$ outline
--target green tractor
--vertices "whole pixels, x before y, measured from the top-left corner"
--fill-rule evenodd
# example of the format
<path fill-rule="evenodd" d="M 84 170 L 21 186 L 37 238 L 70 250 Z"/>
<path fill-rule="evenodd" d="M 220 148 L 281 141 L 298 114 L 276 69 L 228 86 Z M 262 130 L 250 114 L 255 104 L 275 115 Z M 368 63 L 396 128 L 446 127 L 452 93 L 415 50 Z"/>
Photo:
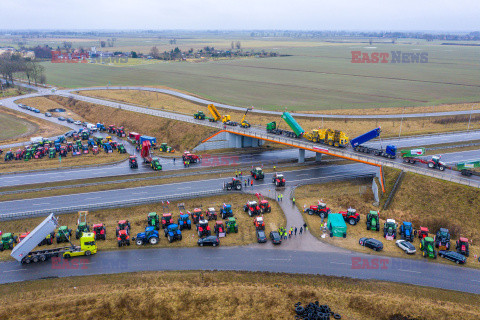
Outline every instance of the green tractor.
<path fill-rule="evenodd" d="M 117 149 L 117 151 L 121 154 L 125 154 L 127 152 L 125 146 L 122 144 L 118 144 Z"/>
<path fill-rule="evenodd" d="M 24 160 L 25 161 L 27 161 L 33 158 L 33 150 L 31 149 L 27 149 L 25 153 Z"/>
<path fill-rule="evenodd" d="M 174 151 L 176 150 L 171 147 L 166 144 L 168 143 L 161 143 L 160 148 L 159 146 L 160 151 L 168 153 L 171 153 L 176 152 Z"/>
<path fill-rule="evenodd" d="M 238 233 L 238 225 L 236 221 L 235 217 L 229 217 L 227 221 L 226 222 L 226 232 L 229 233 Z"/>
<path fill-rule="evenodd" d="M 68 242 L 70 238 L 72 233 L 72 229 L 69 229 L 68 226 L 61 226 L 58 230 L 58 232 L 56 236 L 56 239 L 57 243 Z"/>
<path fill-rule="evenodd" d="M 90 232 L 89 226 L 88 226 L 86 222 L 80 222 L 77 227 L 75 234 L 76 239 L 80 239 L 82 237 L 83 233 Z"/>
<path fill-rule="evenodd" d="M 158 214 L 155 212 L 150 212 L 147 217 L 148 222 L 148 226 L 152 226 L 155 227 L 156 230 L 159 230 L 160 228 L 160 223 Z"/>
<path fill-rule="evenodd" d="M 260 167 L 256 167 L 256 168 L 251 170 L 251 175 L 255 180 L 264 179 L 264 173 L 262 168 Z"/>
<path fill-rule="evenodd" d="M 152 169 L 156 171 L 162 170 L 162 164 L 161 166 L 159 158 L 156 157 L 152 159 L 151 164 Z"/>
<path fill-rule="evenodd" d="M 0 251 L 8 250 L 12 250 L 17 242 L 18 242 L 18 238 L 12 233 L 6 233 L 2 235 L 1 240 L 0 247 Z"/>
<path fill-rule="evenodd" d="M 422 239 L 420 245 L 420 249 L 422 252 L 422 256 L 425 258 L 429 257 L 430 258 L 436 259 L 437 257 L 437 253 L 434 248 L 435 242 L 433 238 L 431 237 L 426 237 Z"/>
<path fill-rule="evenodd" d="M 56 157 L 56 152 L 55 148 L 51 147 L 50 149 L 49 147 L 49 158 L 51 159 Z"/>
<path fill-rule="evenodd" d="M 378 212 L 376 211 L 371 211 L 367 214 L 366 223 L 366 229 L 369 230 L 379 231 L 380 230 L 380 226 Z"/>
<path fill-rule="evenodd" d="M 194 119 L 203 120 L 205 120 L 206 117 L 203 111 L 198 111 L 198 112 L 194 114 Z"/>

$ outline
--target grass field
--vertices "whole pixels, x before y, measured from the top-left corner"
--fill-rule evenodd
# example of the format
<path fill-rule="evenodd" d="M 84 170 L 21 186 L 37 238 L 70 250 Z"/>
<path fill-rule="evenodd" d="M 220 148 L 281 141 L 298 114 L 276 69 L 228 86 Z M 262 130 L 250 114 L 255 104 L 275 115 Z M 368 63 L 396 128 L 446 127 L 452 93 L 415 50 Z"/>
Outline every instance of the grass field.
<path fill-rule="evenodd" d="M 207 207 L 215 207 L 218 215 L 222 203 L 230 203 L 239 227 L 239 232 L 227 235 L 227 237 L 220 239 L 220 246 L 244 245 L 256 242 L 255 228 L 253 224 L 253 219 L 243 212 L 243 206 L 247 201 L 256 198 L 250 195 L 236 193 L 213 197 L 190 199 L 172 202 L 164 211 L 172 213 L 176 224 L 179 214 L 178 203 L 184 203 L 186 210 L 193 211 L 194 208 L 201 208 L 204 213 Z M 149 212 L 156 212 L 161 216 L 164 209 L 161 203 L 125 208 L 119 208 L 92 212 L 87 216 L 87 220 L 90 225 L 94 223 L 105 223 L 107 230 L 107 241 L 97 241 L 99 250 L 126 250 L 130 248 L 139 248 L 132 242 L 132 246 L 118 248 L 115 232 L 118 220 L 128 219 L 132 225 L 131 237 L 143 231 L 147 223 L 147 216 Z M 159 244 L 154 247 L 197 247 L 198 236 L 192 222 L 192 230 L 186 230 L 182 231 L 183 240 L 171 243 L 164 237 L 163 230 L 159 229 L 160 239 Z M 4 232 L 13 232 L 18 235 L 26 230 L 30 231 L 44 219 L 45 217 L 20 220 L 6 221 L 0 223 L 0 229 Z M 268 232 L 286 224 L 286 220 L 283 212 L 276 202 L 269 199 L 273 211 L 264 215 L 266 230 Z M 78 214 L 73 214 L 59 215 L 59 225 L 66 225 L 74 231 L 76 229 Z M 10 251 L 0 252 L 0 260 L 10 259 Z M 209 222 L 213 234 L 214 221 Z M 143 248 L 153 248 L 149 244 Z M 79 242 L 72 238 L 73 242 Z M 222 220 L 220 215 L 218 220 Z"/>
<path fill-rule="evenodd" d="M 0 126 L 3 130 L 0 130 L 0 141 L 9 140 L 15 138 L 19 138 L 30 135 L 37 131 L 37 127 L 32 123 L 25 120 L 6 113 L 0 113 Z"/>
<path fill-rule="evenodd" d="M 79 94 L 89 96 L 110 100 L 120 101 L 128 103 L 147 107 L 155 109 L 163 110 L 192 115 L 199 110 L 203 110 L 208 117 L 210 114 L 206 106 L 197 104 L 178 98 L 169 95 L 145 91 L 129 90 L 92 90 L 90 91 L 80 91 Z M 297 122 L 307 131 L 318 128 L 327 128 L 340 129 L 346 132 L 352 138 L 378 126 L 382 126 L 382 137 L 397 137 L 400 132 L 400 120 L 384 120 L 380 119 L 370 120 L 356 120 L 340 119 L 334 120 L 312 119 L 301 117 L 296 117 Z M 469 116 L 463 116 L 461 117 L 444 117 L 432 119 L 404 119 L 402 122 L 402 128 L 401 133 L 404 135 L 413 135 L 455 131 L 456 130 L 465 130 L 468 128 Z M 282 126 L 287 126 L 280 117 L 251 113 L 247 115 L 247 120 L 253 125 L 265 126 L 270 121 L 275 120 Z M 235 111 L 218 108 L 221 114 L 229 114 L 235 120 L 239 122 L 243 116 L 242 112 Z M 479 116 L 473 116 L 470 124 L 470 128 L 480 128 Z"/>
<path fill-rule="evenodd" d="M 383 236 L 383 224 L 387 218 L 394 218 L 399 226 L 405 221 L 411 221 L 417 230 L 421 226 L 429 227 L 432 237 L 441 226 L 449 229 L 452 236 L 451 247 L 455 251 L 455 242 L 461 235 L 472 241 L 470 248 L 470 256 L 467 260 L 466 266 L 480 268 L 480 263 L 473 257 L 480 254 L 480 225 L 476 216 L 480 206 L 478 189 L 466 187 L 448 182 L 407 173 L 393 201 L 388 210 L 380 210 L 372 205 L 373 198 L 369 183 L 362 184 L 342 182 L 304 186 L 297 188 L 295 192 L 298 208 L 303 212 L 304 205 L 309 206 L 322 199 L 333 212 L 344 211 L 350 207 L 355 208 L 362 218 L 356 226 L 347 226 L 347 238 L 331 238 L 327 235 L 324 239 L 320 238 L 323 233 L 320 229 L 321 219 L 317 216 L 303 213 L 304 218 L 313 234 L 321 240 L 337 246 L 365 253 L 377 254 L 373 250 L 358 245 L 358 239 L 362 237 L 371 237 L 382 241 L 384 245 L 384 250 L 378 254 L 404 258 L 423 259 L 419 252 L 414 255 L 408 256 L 395 245 L 395 241 L 387 241 Z M 379 232 L 366 230 L 366 214 L 371 210 L 379 211 L 381 228 Z M 393 169 L 387 169 L 388 177 L 386 182 L 387 190 L 391 189 L 397 174 Z M 436 261 L 451 264 L 453 263 L 439 257 Z M 414 245 L 419 250 L 419 240 L 415 238 Z"/>
<path fill-rule="evenodd" d="M 52 279 L 0 285 L 0 298 L 10 302 L 0 305 L 0 315 L 2 319 L 78 318 L 87 319 L 105 318 L 114 319 L 124 319 L 133 315 L 137 318 L 160 319 L 295 319 L 294 304 L 298 301 L 304 305 L 317 300 L 322 304 L 327 304 L 344 319 L 381 320 L 460 319 L 471 320 L 480 318 L 480 305 L 478 295 L 381 281 L 362 280 L 314 275 L 301 275 L 266 273 L 201 271 L 170 271 L 166 272 L 147 272 Z M 54 291 L 56 299 L 45 299 Z M 22 299 L 11 299 L 12 292 Z"/>
<path fill-rule="evenodd" d="M 56 86 L 67 87 L 79 87 L 105 85 L 163 85 L 191 92 L 215 101 L 242 106 L 251 106 L 273 110 L 307 110 L 354 109 L 392 107 L 429 106 L 443 104 L 473 102 L 480 102 L 478 70 L 478 48 L 465 46 L 442 46 L 437 43 L 429 44 L 419 41 L 394 44 L 375 44 L 374 49 L 362 43 L 341 43 L 311 42 L 303 46 L 288 42 L 262 41 L 265 48 L 277 48 L 279 53 L 289 55 L 275 58 L 212 61 L 204 63 L 159 63 L 118 68 L 88 64 L 60 64 L 44 63 L 48 81 Z M 429 62 L 422 64 L 395 64 L 391 63 L 371 64 L 351 64 L 351 50 L 386 52 L 396 51 L 409 52 L 428 52 Z M 254 46 L 262 47 L 261 43 L 257 41 Z"/>

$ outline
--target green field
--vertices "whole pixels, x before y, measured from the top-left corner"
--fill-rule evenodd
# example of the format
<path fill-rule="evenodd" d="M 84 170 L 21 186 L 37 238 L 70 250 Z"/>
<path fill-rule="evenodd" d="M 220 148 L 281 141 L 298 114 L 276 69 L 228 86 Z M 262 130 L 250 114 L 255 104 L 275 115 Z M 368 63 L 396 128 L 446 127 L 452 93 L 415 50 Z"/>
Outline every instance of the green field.
<path fill-rule="evenodd" d="M 32 123 L 20 118 L 4 113 L 0 113 L 0 141 L 8 140 L 32 133 L 36 130 L 36 126 Z"/>
<path fill-rule="evenodd" d="M 397 44 L 373 44 L 374 50 L 365 43 L 292 42 L 284 41 L 246 41 L 244 47 L 247 51 L 249 43 L 258 50 L 263 46 L 266 50 L 274 50 L 290 56 L 260 59 L 221 60 L 200 63 L 174 62 L 121 67 L 87 64 L 53 64 L 45 61 L 48 82 L 61 87 L 78 87 L 116 85 L 163 85 L 190 92 L 215 101 L 244 106 L 252 105 L 270 110 L 283 110 L 285 106 L 292 110 L 312 110 L 417 106 L 480 101 L 479 47 L 457 46 L 443 46 L 438 43 L 429 44 L 414 40 Z M 429 63 L 419 64 L 351 64 L 351 50 L 386 52 L 397 50 L 405 52 L 428 52 Z M 230 42 L 213 39 L 212 44 L 225 45 Z M 191 40 L 185 47 L 194 45 L 195 41 Z M 141 43 L 146 52 L 149 44 Z"/>

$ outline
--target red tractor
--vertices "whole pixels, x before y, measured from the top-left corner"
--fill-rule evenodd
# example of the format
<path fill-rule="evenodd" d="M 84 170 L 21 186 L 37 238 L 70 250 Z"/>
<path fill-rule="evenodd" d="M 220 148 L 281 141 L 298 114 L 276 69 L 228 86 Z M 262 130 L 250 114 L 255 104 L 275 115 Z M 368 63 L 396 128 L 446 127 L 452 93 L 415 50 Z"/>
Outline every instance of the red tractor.
<path fill-rule="evenodd" d="M 129 165 L 131 169 L 135 169 L 138 168 L 138 164 L 137 157 L 133 155 L 129 157 Z"/>
<path fill-rule="evenodd" d="M 116 133 L 118 137 L 125 137 L 126 135 L 124 129 L 124 128 L 122 125 L 120 128 L 119 126 L 116 130 Z"/>
<path fill-rule="evenodd" d="M 356 225 L 360 220 L 360 216 L 356 211 L 355 209 L 350 208 L 345 212 L 346 211 L 341 211 L 338 213 L 342 214 L 343 217 L 345 221 L 349 223 L 351 225 Z"/>
<path fill-rule="evenodd" d="M 115 134 L 116 132 L 116 126 L 114 125 L 109 125 L 108 130 L 109 133 Z"/>
<path fill-rule="evenodd" d="M 199 220 L 198 224 L 196 226 L 197 231 L 198 235 L 200 238 L 211 235 L 211 230 L 207 220 Z"/>
<path fill-rule="evenodd" d="M 322 218 L 327 218 L 328 214 L 331 212 L 330 208 L 327 207 L 325 203 L 323 203 L 320 201 L 318 201 L 318 205 L 312 205 L 308 208 L 305 209 L 304 212 L 310 215 L 316 214 L 320 216 Z"/>
<path fill-rule="evenodd" d="M 224 221 L 216 221 L 214 228 L 214 231 L 218 238 L 219 237 L 225 237 L 226 235 L 226 231 L 225 226 L 223 222 Z"/>
<path fill-rule="evenodd" d="M 119 222 L 118 220 L 118 225 L 116 229 L 116 234 L 117 238 L 119 234 L 119 231 L 124 230 L 125 230 L 128 235 L 131 228 L 131 226 L 128 220 L 120 220 Z"/>
<path fill-rule="evenodd" d="M 182 158 L 184 162 L 187 161 L 191 164 L 192 163 L 197 163 L 195 162 L 199 161 L 199 157 L 197 155 L 189 153 L 190 152 L 185 152 L 182 156 Z"/>
<path fill-rule="evenodd" d="M 23 233 L 19 235 L 18 240 L 20 242 L 27 236 L 29 236 L 27 235 L 31 232 L 26 231 L 28 232 Z"/>
<path fill-rule="evenodd" d="M 265 223 L 263 217 L 264 216 L 259 216 L 254 219 L 254 223 L 256 230 L 265 230 Z"/>
<path fill-rule="evenodd" d="M 98 146 L 93 146 L 92 149 L 92 153 L 93 155 L 97 155 L 99 154 L 99 150 Z"/>
<path fill-rule="evenodd" d="M 205 219 L 203 214 L 200 208 L 195 208 L 192 213 L 188 212 L 191 215 L 193 223 L 196 224 L 200 221 L 198 220 L 203 220 Z"/>
<path fill-rule="evenodd" d="M 130 244 L 130 240 L 129 233 L 126 231 L 128 230 L 120 230 L 117 235 L 117 237 L 118 247 L 127 246 L 131 245 Z"/>
<path fill-rule="evenodd" d="M 456 251 L 461 254 L 467 256 L 465 257 L 469 257 L 469 243 L 467 238 L 461 237 L 460 237 L 458 241 L 456 243 Z"/>
<path fill-rule="evenodd" d="M 95 236 L 95 240 L 106 240 L 106 228 L 103 223 L 99 223 L 101 224 L 94 224 L 92 227 L 93 232 Z"/>
<path fill-rule="evenodd" d="M 263 195 L 261 193 L 257 193 L 254 195 L 256 195 L 259 202 L 259 206 L 261 210 L 262 213 L 267 213 L 271 212 L 271 206 L 268 201 L 264 199 Z"/>
<path fill-rule="evenodd" d="M 283 174 L 279 173 L 275 173 L 273 177 L 273 183 L 274 183 L 276 187 L 281 187 L 285 186 L 286 181 Z"/>
<path fill-rule="evenodd" d="M 208 207 L 205 213 L 206 219 L 210 221 L 211 220 L 217 220 L 217 214 L 214 207 L 210 207 L 209 209 Z"/>
<path fill-rule="evenodd" d="M 169 225 L 174 223 L 171 213 L 164 213 L 162 216 L 162 228 L 164 229 L 169 226 Z"/>
<path fill-rule="evenodd" d="M 420 239 L 424 239 L 422 238 L 428 237 L 429 233 L 429 229 L 426 227 L 420 227 L 420 229 L 418 233 L 419 240 Z"/>
<path fill-rule="evenodd" d="M 261 209 L 257 202 L 258 201 L 247 201 L 247 202 L 244 206 L 244 211 L 248 213 L 250 217 L 261 214 Z"/>

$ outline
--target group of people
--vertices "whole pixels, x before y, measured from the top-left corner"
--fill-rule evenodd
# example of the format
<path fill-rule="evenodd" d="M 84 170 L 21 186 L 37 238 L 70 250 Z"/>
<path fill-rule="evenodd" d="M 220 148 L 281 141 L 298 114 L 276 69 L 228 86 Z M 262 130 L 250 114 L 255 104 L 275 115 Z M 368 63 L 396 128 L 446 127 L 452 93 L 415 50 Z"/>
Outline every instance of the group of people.
<path fill-rule="evenodd" d="M 277 202 L 281 202 L 282 201 L 283 203 L 283 193 L 282 195 L 281 193 L 277 195 Z"/>
<path fill-rule="evenodd" d="M 299 235 L 302 235 L 304 231 L 308 230 L 307 224 L 305 222 L 304 225 L 299 228 L 301 229 L 297 229 L 297 227 L 290 227 L 289 229 L 285 227 L 280 227 L 278 230 L 279 233 L 281 238 L 285 240 L 286 240 L 294 236 L 296 237 L 298 231 Z"/>
<path fill-rule="evenodd" d="M 250 178 L 246 179 L 244 181 L 244 186 L 246 187 L 250 185 L 252 188 L 253 186 L 253 178 L 251 181 Z"/>

